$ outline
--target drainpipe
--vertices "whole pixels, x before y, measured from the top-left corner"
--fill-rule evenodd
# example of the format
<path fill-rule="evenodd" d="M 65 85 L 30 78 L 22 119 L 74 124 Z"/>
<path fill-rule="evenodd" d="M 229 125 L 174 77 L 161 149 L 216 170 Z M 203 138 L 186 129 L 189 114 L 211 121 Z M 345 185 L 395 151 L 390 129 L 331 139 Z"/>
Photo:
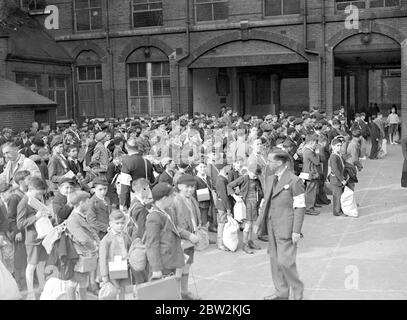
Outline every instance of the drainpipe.
<path fill-rule="evenodd" d="M 320 91 L 319 93 L 319 97 L 321 108 L 322 106 L 322 57 L 320 53 L 320 52 L 308 49 L 307 44 L 308 40 L 307 27 L 308 2 L 309 1 L 305 0 L 303 2 L 304 9 L 303 7 L 303 35 L 304 51 L 309 54 L 317 55 L 319 59 L 318 70 L 318 79 Z M 323 2 L 323 6 L 325 5 L 324 1 L 321 2 Z"/>
<path fill-rule="evenodd" d="M 76 90 L 75 83 L 76 79 L 75 74 L 75 67 L 73 62 L 71 65 L 72 83 L 71 88 L 72 86 L 72 103 L 73 107 L 72 112 L 72 119 L 76 120 Z"/>
<path fill-rule="evenodd" d="M 114 70 L 114 56 L 113 52 L 111 48 L 110 33 L 109 6 L 109 2 L 110 1 L 106 0 L 106 41 L 107 51 L 110 57 L 111 65 L 110 64 L 111 70 L 110 82 L 111 84 L 111 103 L 113 107 L 113 116 L 116 117 L 116 112 L 115 95 L 115 91 Z"/>

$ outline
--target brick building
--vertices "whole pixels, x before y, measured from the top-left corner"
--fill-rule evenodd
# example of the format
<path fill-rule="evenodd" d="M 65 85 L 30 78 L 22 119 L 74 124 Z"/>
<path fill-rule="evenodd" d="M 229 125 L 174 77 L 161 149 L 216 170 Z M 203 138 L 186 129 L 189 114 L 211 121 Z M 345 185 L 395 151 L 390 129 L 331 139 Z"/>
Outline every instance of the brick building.
<path fill-rule="evenodd" d="M 265 114 L 285 110 L 292 114 L 314 106 L 326 109 L 329 115 L 340 105 L 346 106 L 349 116 L 359 111 L 369 112 L 376 102 L 385 114 L 394 103 L 399 108 L 405 125 L 407 118 L 407 0 L 149 0 L 21 0 L 22 5 L 34 11 L 36 19 L 42 22 L 47 15 L 40 13 L 45 4 L 56 5 L 59 10 L 59 29 L 47 31 L 67 51 L 72 59 L 70 76 L 66 73 L 66 103 L 65 113 L 58 105 L 58 118 L 89 116 L 126 116 L 203 111 L 217 113 L 222 104 L 244 113 Z M 359 7 L 359 24 L 357 29 L 345 29 L 345 20 L 350 15 L 344 11 L 349 4 Z M 15 72 L 8 67 L 5 77 L 17 81 Z"/>

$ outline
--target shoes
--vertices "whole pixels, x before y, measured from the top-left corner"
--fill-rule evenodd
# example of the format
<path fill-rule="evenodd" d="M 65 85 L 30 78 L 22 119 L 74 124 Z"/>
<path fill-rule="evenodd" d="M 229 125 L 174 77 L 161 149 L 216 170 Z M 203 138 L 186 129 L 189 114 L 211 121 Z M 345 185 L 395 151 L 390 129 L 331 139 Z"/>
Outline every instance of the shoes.
<path fill-rule="evenodd" d="M 261 250 L 262 248 L 254 243 L 254 242 L 250 240 L 248 243 L 249 248 L 256 250 Z"/>
<path fill-rule="evenodd" d="M 214 226 L 209 226 L 208 231 L 210 232 L 217 233 L 217 228 Z"/>
<path fill-rule="evenodd" d="M 322 206 L 322 204 L 320 204 L 316 203 L 314 206 L 314 207 L 319 208 L 323 207 Z"/>
<path fill-rule="evenodd" d="M 272 295 L 264 297 L 264 300 L 288 300 L 288 297 L 284 297 L 276 295 L 277 294 L 272 294 Z"/>
<path fill-rule="evenodd" d="M 258 236 L 258 240 L 265 242 L 268 242 L 268 235 L 263 235 L 265 236 Z"/>
<path fill-rule="evenodd" d="M 181 296 L 183 300 L 202 300 L 202 298 L 193 294 L 192 292 L 189 292 L 185 293 L 181 293 Z"/>
<path fill-rule="evenodd" d="M 244 244 L 242 249 L 243 249 L 244 252 L 248 254 L 254 254 L 254 253 L 250 248 L 248 244 Z"/>
<path fill-rule="evenodd" d="M 315 210 L 306 210 L 305 214 L 309 215 L 313 215 L 315 216 L 320 214 L 320 211 L 313 209 Z"/>
<path fill-rule="evenodd" d="M 320 201 L 316 203 L 315 207 L 320 207 L 324 205 L 328 205 L 331 204 L 331 200 L 329 199 L 325 200 L 327 201 Z"/>

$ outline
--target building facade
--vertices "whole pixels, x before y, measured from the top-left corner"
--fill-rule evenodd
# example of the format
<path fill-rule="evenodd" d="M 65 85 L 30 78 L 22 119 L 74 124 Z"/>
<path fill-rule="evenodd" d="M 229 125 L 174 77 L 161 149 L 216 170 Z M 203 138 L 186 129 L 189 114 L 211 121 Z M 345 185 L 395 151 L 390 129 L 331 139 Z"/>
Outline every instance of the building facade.
<path fill-rule="evenodd" d="M 42 24 L 47 15 L 40 12 L 47 5 L 56 5 L 59 10 L 59 29 L 47 31 L 72 59 L 69 71 L 65 73 L 65 82 L 49 79 L 56 99 L 66 93 L 66 108 L 58 107 L 58 118 L 160 115 L 175 113 L 211 112 L 217 114 L 221 105 L 225 105 L 241 113 L 262 115 L 283 110 L 295 114 L 312 107 L 323 108 L 330 114 L 341 105 L 345 106 L 350 117 L 356 112 L 369 112 L 375 103 L 386 113 L 395 104 L 405 124 L 407 121 L 407 0 L 140 0 L 21 0 L 21 5 L 31 11 Z M 6 77 L 17 82 L 21 81 L 13 67 L 7 67 Z M 358 7 L 358 21 L 349 18 L 356 11 L 346 12 L 349 5 Z"/>

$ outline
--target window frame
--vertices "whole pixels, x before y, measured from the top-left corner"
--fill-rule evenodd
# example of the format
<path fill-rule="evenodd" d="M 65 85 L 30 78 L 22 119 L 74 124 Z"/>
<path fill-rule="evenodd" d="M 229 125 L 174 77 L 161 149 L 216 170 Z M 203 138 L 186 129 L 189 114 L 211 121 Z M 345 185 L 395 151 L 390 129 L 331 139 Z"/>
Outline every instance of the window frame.
<path fill-rule="evenodd" d="M 86 8 L 81 8 L 77 9 L 76 6 L 76 0 L 73 0 L 73 15 L 74 31 L 75 33 L 79 33 L 94 32 L 103 30 L 103 0 L 99 0 L 100 2 L 100 7 L 91 7 L 90 0 L 86 0 L 88 1 L 88 7 Z M 78 30 L 77 16 L 77 12 L 80 11 L 85 11 L 85 9 L 88 13 L 89 23 L 89 27 L 91 27 L 87 30 Z M 91 21 L 91 11 L 94 9 L 100 9 L 101 19 L 101 24 L 100 28 L 94 29 L 92 28 Z"/>
<path fill-rule="evenodd" d="M 41 74 L 35 73 L 26 72 L 16 71 L 15 74 L 15 82 L 20 85 L 27 89 L 32 91 L 38 94 L 42 95 L 43 87 L 42 83 Z M 28 77 L 34 78 L 34 79 L 36 83 L 36 88 L 34 91 L 32 87 L 29 87 L 25 85 L 26 81 L 24 81 L 24 84 L 21 84 L 17 82 L 17 77 L 18 75 L 22 75 L 25 78 L 30 78 Z"/>
<path fill-rule="evenodd" d="M 57 99 L 57 93 L 58 91 L 62 91 L 62 87 L 57 87 L 57 79 L 63 79 L 64 81 L 64 93 L 65 105 L 64 109 L 66 114 L 62 115 L 58 114 L 58 106 L 57 109 L 57 117 L 60 118 L 67 118 L 68 116 L 68 78 L 66 75 L 56 74 L 49 74 L 48 77 L 48 87 L 47 91 L 48 93 L 47 97 L 51 100 L 58 104 Z M 54 87 L 52 89 L 50 86 L 50 81 L 51 77 L 53 79 L 53 83 Z M 53 93 L 54 98 L 52 100 L 49 95 L 52 91 Z"/>
<path fill-rule="evenodd" d="M 347 5 L 351 5 L 355 2 L 362 2 L 366 3 L 364 8 L 359 8 L 359 10 L 394 10 L 401 7 L 402 3 L 401 0 L 398 0 L 398 5 L 394 6 L 371 7 L 370 6 L 371 1 L 375 1 L 373 0 L 349 0 L 351 1 L 342 0 L 340 1 L 334 0 L 335 6 L 334 4 L 335 12 L 340 13 L 344 13 L 344 10 L 340 9 L 338 9 L 338 4 L 345 3 L 350 3 Z M 387 0 L 383 0 L 384 5 L 385 5 Z"/>
<path fill-rule="evenodd" d="M 131 27 L 132 29 L 136 29 L 151 28 L 163 27 L 164 25 L 164 13 L 163 6 L 164 0 L 144 0 L 145 2 L 148 6 L 152 3 L 161 3 L 161 9 L 156 9 L 142 10 L 134 11 L 134 0 L 130 0 L 130 9 Z M 134 24 L 134 12 L 150 12 L 153 11 L 161 11 L 162 19 L 162 20 L 161 24 L 152 26 L 137 26 L 137 28 Z"/>
<path fill-rule="evenodd" d="M 102 65 L 100 64 L 91 64 L 87 65 L 80 65 L 76 66 L 76 71 L 77 75 L 76 79 L 78 83 L 83 83 L 98 82 L 102 82 L 103 78 L 103 74 Z M 86 76 L 87 74 L 87 68 L 95 68 L 94 73 L 95 71 L 95 79 L 92 79 L 80 80 L 79 75 L 79 68 L 86 68 Z M 101 73 L 101 78 L 99 79 L 96 78 L 97 72 L 97 68 L 100 67 Z"/>
<path fill-rule="evenodd" d="M 197 3 L 197 0 L 194 0 L 194 18 L 195 24 L 206 24 L 210 23 L 227 22 L 229 19 L 229 4 L 230 0 L 206 0 L 206 2 Z M 221 19 L 213 20 L 215 19 L 210 20 L 198 21 L 197 18 L 197 6 L 204 4 L 211 4 L 212 10 L 212 18 L 214 15 L 213 4 L 215 3 L 227 3 L 227 8 L 228 10 L 226 19 Z"/>
<path fill-rule="evenodd" d="M 30 0 L 30 1 L 35 3 L 35 8 L 33 9 L 28 8 L 30 7 L 25 7 L 24 4 L 24 0 L 19 0 L 19 6 L 22 10 L 30 12 L 41 11 L 42 11 L 46 8 L 47 4 L 48 6 L 47 1 L 43 1 L 45 2 L 44 8 L 38 8 L 38 2 L 41 0 Z"/>
<path fill-rule="evenodd" d="M 303 8 L 303 3 L 301 0 L 300 5 L 299 12 L 297 13 L 284 14 L 284 0 L 281 0 L 281 10 L 282 10 L 280 15 L 266 15 L 266 1 L 269 1 L 267 0 L 263 0 L 262 2 L 263 18 L 269 19 L 281 17 L 295 17 L 301 15 L 301 11 Z"/>

